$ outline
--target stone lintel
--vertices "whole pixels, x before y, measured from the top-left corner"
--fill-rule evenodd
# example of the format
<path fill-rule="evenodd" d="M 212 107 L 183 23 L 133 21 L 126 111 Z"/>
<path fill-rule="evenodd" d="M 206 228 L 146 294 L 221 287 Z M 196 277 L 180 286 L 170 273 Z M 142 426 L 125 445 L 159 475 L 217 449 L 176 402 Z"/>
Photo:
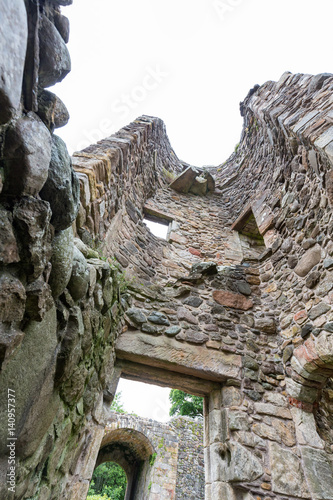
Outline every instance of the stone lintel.
<path fill-rule="evenodd" d="M 136 331 L 138 332 L 126 332 L 120 335 L 116 344 L 116 354 L 118 359 L 123 359 L 141 364 L 159 368 L 208 380 L 220 382 L 230 379 L 240 379 L 241 360 L 241 356 L 208 349 L 204 346 L 195 346 L 180 342 L 172 338 L 168 338 L 163 336 L 155 337 Z"/>
<path fill-rule="evenodd" d="M 219 390 L 221 387 L 219 383 L 201 379 L 188 375 L 180 374 L 173 371 L 163 369 L 145 365 L 144 368 L 142 364 L 124 360 L 118 359 L 115 366 L 121 371 L 121 377 L 130 380 L 142 382 L 160 386 L 163 387 L 173 387 L 171 388 L 182 390 L 191 394 L 202 397 L 214 390 Z"/>
<path fill-rule="evenodd" d="M 148 204 L 145 204 L 143 208 L 145 218 L 154 222 L 159 222 L 159 223 L 167 225 L 174 220 L 174 218 L 171 214 L 161 210 L 159 210 L 152 206 Z"/>

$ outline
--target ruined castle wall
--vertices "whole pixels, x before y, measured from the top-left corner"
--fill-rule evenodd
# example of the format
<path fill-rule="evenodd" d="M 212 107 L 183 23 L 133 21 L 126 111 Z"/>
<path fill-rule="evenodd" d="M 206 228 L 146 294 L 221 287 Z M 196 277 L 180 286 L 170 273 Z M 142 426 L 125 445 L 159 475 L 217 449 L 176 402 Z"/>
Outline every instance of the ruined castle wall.
<path fill-rule="evenodd" d="M 111 413 L 106 420 L 106 426 L 97 461 L 97 466 L 103 461 L 111 459 L 126 469 L 130 466 L 131 460 L 142 460 L 140 468 L 138 482 L 135 492 L 135 497 L 144 500 L 176 500 L 182 498 L 200 500 L 204 498 L 203 423 L 187 417 L 176 417 L 168 423 L 162 423 L 132 415 Z M 131 473 L 127 471 L 131 483 Z M 144 453 L 148 450 L 149 456 Z"/>
<path fill-rule="evenodd" d="M 7 490 L 8 449 L 1 448 L 1 498 L 84 499 L 104 431 L 104 403 L 110 404 L 119 375 L 127 363 L 136 367 L 136 376 L 144 379 L 149 368 L 158 370 L 178 384 L 193 388 L 194 393 L 205 395 L 205 454 L 206 498 L 235 500 L 268 499 L 332 499 L 332 300 L 332 87 L 332 75 L 284 75 L 279 82 L 269 82 L 251 91 L 240 107 L 245 120 L 240 145 L 228 161 L 215 170 L 215 190 L 203 195 L 174 191 L 168 184 L 187 166 L 178 160 L 169 143 L 162 121 L 144 116 L 102 142 L 74 155 L 73 166 L 64 143 L 53 132 L 69 120 L 65 105 L 46 88 L 63 79 L 71 68 L 66 44 L 69 36 L 68 22 L 58 7 L 71 1 L 0 0 L 2 52 L 5 56 L 0 79 L 0 229 L 1 401 L 7 401 L 9 388 L 15 396 L 15 491 Z M 145 213 L 171 222 L 168 242 L 155 238 L 141 221 Z M 268 250 L 258 258 L 258 249 L 242 231 L 251 213 Z M 1 407 L 1 444 L 8 438 L 7 407 Z"/>
<path fill-rule="evenodd" d="M 0 381 L 1 415 L 1 498 L 55 498 L 83 498 L 93 470 L 84 470 L 89 453 L 97 454 L 92 445 L 97 435 L 103 433 L 103 391 L 113 369 L 114 353 L 112 346 L 119 330 L 121 307 L 117 270 L 81 244 L 80 250 L 75 246 L 72 225 L 79 211 L 79 179 L 75 176 L 65 143 L 53 133 L 55 129 L 66 124 L 69 117 L 65 106 L 57 96 L 45 89 L 64 78 L 70 70 L 70 58 L 66 45 L 69 34 L 69 20 L 60 13 L 60 6 L 72 1 L 13 1 L 1 0 L 0 5 L 1 14 L 0 123 L 0 333 L 1 376 Z M 9 478 L 7 437 L 15 438 L 14 448 L 15 461 Z M 8 426 L 7 398 L 15 409 L 13 425 Z"/>

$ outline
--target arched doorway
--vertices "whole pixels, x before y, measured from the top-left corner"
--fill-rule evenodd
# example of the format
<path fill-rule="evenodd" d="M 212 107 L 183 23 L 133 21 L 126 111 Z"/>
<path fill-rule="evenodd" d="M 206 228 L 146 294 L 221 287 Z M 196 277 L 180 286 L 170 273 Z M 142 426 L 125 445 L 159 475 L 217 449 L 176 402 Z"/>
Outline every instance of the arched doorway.
<path fill-rule="evenodd" d="M 106 433 L 102 441 L 95 468 L 106 462 L 112 462 L 119 465 L 124 470 L 127 477 L 127 484 L 125 500 L 134 500 L 140 498 L 139 492 L 146 489 L 147 476 L 149 465 L 149 459 L 154 455 L 154 449 L 148 438 L 142 433 L 136 430 L 129 428 L 117 428 Z"/>
<path fill-rule="evenodd" d="M 99 499 L 99 495 L 103 497 L 106 495 L 108 499 L 117 500 L 124 500 L 127 487 L 127 476 L 123 468 L 119 465 L 113 462 L 105 462 L 96 467 L 90 484 L 87 500 L 95 500 L 97 495 Z"/>

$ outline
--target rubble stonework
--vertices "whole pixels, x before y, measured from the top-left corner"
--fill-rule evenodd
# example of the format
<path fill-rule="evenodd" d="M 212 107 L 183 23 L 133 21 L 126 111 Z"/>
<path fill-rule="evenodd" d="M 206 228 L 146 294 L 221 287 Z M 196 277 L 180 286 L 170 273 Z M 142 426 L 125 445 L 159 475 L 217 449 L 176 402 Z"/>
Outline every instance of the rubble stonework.
<path fill-rule="evenodd" d="M 0 0 L 1 21 L 0 112 L 0 320 L 1 401 L 15 400 L 15 426 L 8 427 L 9 406 L 1 405 L 1 499 L 85 499 L 104 433 L 106 416 L 120 377 L 168 386 L 205 397 L 204 437 L 206 500 L 332 499 L 333 407 L 333 311 L 332 177 L 333 147 L 332 75 L 283 74 L 279 81 L 254 87 L 239 107 L 245 122 L 238 148 L 222 166 L 197 169 L 179 160 L 169 142 L 162 120 L 144 115 L 111 136 L 69 157 L 65 144 L 53 132 L 69 120 L 65 105 L 46 88 L 63 79 L 70 70 L 68 21 L 59 8 L 71 0 Z M 143 221 L 144 217 L 169 225 L 167 240 L 153 236 Z M 15 437 L 14 489 L 9 489 L 7 437 Z"/>
<path fill-rule="evenodd" d="M 93 465 L 97 466 L 106 461 L 114 461 L 123 467 L 127 476 L 127 496 L 130 497 L 130 491 L 135 488 L 135 497 L 144 500 L 173 500 L 185 498 L 195 500 L 204 499 L 204 465 L 203 442 L 203 426 L 202 421 L 184 417 L 173 418 L 169 423 L 162 423 L 128 414 L 119 414 L 112 412 L 106 417 L 106 428 L 100 443 L 100 449 L 97 459 L 93 457 Z"/>

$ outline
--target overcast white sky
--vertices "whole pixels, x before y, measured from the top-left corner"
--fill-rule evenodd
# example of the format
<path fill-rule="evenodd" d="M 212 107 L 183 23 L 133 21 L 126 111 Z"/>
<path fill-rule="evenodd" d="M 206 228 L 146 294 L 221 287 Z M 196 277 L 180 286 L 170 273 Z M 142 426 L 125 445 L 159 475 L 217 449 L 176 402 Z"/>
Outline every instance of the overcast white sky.
<path fill-rule="evenodd" d="M 80 149 L 114 132 L 142 114 L 158 116 L 164 120 L 170 140 L 178 156 L 183 160 L 197 166 L 219 164 L 226 160 L 239 140 L 242 124 L 239 112 L 239 103 L 256 83 L 261 84 L 268 80 L 278 80 L 284 71 L 311 73 L 332 72 L 332 34 L 333 0 L 74 0 L 74 5 L 63 9 L 63 13 L 71 19 L 71 38 L 69 46 L 72 59 L 72 73 L 53 90 L 63 99 L 71 114 L 70 124 L 56 132 L 67 142 L 70 152 Z"/>

